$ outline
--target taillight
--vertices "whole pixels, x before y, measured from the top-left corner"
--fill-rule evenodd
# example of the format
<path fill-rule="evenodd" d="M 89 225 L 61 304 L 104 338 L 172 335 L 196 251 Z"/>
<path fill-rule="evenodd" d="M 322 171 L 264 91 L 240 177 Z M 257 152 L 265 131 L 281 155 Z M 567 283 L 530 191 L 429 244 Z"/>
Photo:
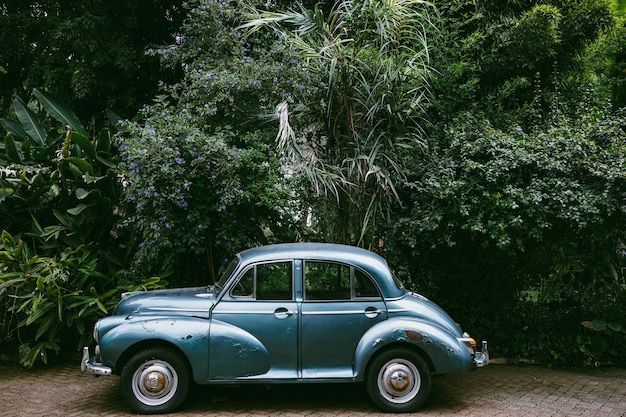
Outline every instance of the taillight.
<path fill-rule="evenodd" d="M 477 345 L 475 340 L 474 339 L 470 337 L 469 340 L 469 342 L 471 346 L 474 353 L 475 353 L 477 349 Z"/>
<path fill-rule="evenodd" d="M 467 332 L 464 332 L 462 336 L 459 340 L 460 341 L 464 344 L 467 349 L 469 354 L 472 355 L 476 353 L 477 349 L 477 345 L 476 341 L 472 338 L 471 338 Z"/>

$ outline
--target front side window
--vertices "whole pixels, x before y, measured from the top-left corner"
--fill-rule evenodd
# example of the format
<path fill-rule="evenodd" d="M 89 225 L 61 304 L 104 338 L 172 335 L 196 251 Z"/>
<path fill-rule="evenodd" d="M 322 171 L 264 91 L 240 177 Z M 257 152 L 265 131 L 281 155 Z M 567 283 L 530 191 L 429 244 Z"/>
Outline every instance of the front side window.
<path fill-rule="evenodd" d="M 293 273 L 292 262 L 279 262 L 260 264 L 255 265 L 246 270 L 231 291 L 231 297 L 236 298 L 252 298 L 258 300 L 291 300 L 293 297 Z"/>

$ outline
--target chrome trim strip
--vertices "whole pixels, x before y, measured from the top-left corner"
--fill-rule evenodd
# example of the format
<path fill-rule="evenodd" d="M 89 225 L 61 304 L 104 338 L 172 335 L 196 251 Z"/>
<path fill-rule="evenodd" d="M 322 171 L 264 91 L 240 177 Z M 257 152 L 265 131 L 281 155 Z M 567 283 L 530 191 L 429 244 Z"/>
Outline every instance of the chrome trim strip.
<path fill-rule="evenodd" d="M 179 308 L 157 307 L 149 307 L 148 310 L 153 311 L 166 311 L 181 312 L 202 313 L 210 313 L 210 310 L 206 309 L 187 309 Z"/>
<path fill-rule="evenodd" d="M 253 311 L 249 310 L 241 311 L 233 310 L 231 311 L 213 311 L 213 315 L 239 314 L 242 315 L 259 314 L 270 315 L 274 315 L 278 313 L 281 313 L 281 311 L 277 312 L 275 310 L 267 311 Z M 285 313 L 288 311 L 284 311 Z"/>
<path fill-rule="evenodd" d="M 361 314 L 374 313 L 381 314 L 385 312 L 385 310 L 341 310 L 339 311 L 310 311 L 301 313 L 304 315 L 338 315 L 357 314 Z"/>
<path fill-rule="evenodd" d="M 376 313 L 380 314 L 385 313 L 385 310 L 374 310 L 370 311 L 360 310 L 339 310 L 337 311 L 312 311 L 302 312 L 302 315 L 340 315 L 357 314 Z M 251 310 L 241 311 L 234 310 L 232 311 L 213 311 L 213 315 L 228 314 L 260 314 L 273 315 L 277 313 L 274 311 L 249 311 Z"/>

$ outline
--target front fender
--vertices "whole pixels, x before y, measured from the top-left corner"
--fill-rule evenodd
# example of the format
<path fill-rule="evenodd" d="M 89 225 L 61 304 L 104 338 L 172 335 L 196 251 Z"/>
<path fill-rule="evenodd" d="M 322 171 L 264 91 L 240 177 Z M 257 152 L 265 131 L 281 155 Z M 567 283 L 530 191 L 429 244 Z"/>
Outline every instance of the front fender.
<path fill-rule="evenodd" d="M 377 324 L 368 330 L 358 343 L 355 355 L 355 378 L 360 381 L 364 380 L 365 368 L 374 354 L 383 348 L 392 344 L 404 344 L 418 348 L 427 355 L 434 368 L 433 372 L 442 374 L 467 371 L 473 368 L 472 356 L 456 337 L 445 330 L 425 320 L 414 318 L 393 318 Z"/>
<path fill-rule="evenodd" d="M 271 366 L 269 353 L 264 345 L 254 336 L 242 329 L 227 323 L 214 319 L 211 324 L 211 337 L 209 361 L 210 381 L 231 381 L 252 376 L 266 374 Z"/>
<path fill-rule="evenodd" d="M 103 335 L 100 340 L 100 348 L 103 365 L 113 368 L 117 374 L 122 370 L 120 360 L 128 349 L 137 344 L 148 341 L 164 341 L 173 345 L 180 349 L 190 362 L 195 382 L 207 381 L 208 373 L 209 320 L 192 317 L 155 317 L 145 318 L 135 317 L 120 324 Z"/>

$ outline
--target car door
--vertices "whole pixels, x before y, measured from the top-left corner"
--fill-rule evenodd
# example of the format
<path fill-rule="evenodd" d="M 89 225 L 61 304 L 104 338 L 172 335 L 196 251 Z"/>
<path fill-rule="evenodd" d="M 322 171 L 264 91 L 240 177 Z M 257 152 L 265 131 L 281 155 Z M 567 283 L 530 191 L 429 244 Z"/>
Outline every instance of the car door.
<path fill-rule="evenodd" d="M 252 264 L 243 271 L 213 310 L 211 327 L 219 327 L 220 331 L 211 332 L 209 366 L 210 380 L 255 379 L 296 379 L 298 375 L 298 310 L 294 295 L 294 273 L 293 260 Z M 262 369 L 265 362 L 267 369 Z M 223 333 L 231 333 L 230 337 Z M 234 357 L 230 351 L 235 351 Z"/>
<path fill-rule="evenodd" d="M 372 279 L 362 270 L 345 264 L 320 261 L 306 261 L 304 265 L 304 297 L 301 307 L 301 325 L 302 375 L 304 379 L 350 378 L 354 375 L 353 364 L 356 347 L 363 334 L 372 326 L 379 322 L 387 319 L 387 311 L 384 301 Z"/>

